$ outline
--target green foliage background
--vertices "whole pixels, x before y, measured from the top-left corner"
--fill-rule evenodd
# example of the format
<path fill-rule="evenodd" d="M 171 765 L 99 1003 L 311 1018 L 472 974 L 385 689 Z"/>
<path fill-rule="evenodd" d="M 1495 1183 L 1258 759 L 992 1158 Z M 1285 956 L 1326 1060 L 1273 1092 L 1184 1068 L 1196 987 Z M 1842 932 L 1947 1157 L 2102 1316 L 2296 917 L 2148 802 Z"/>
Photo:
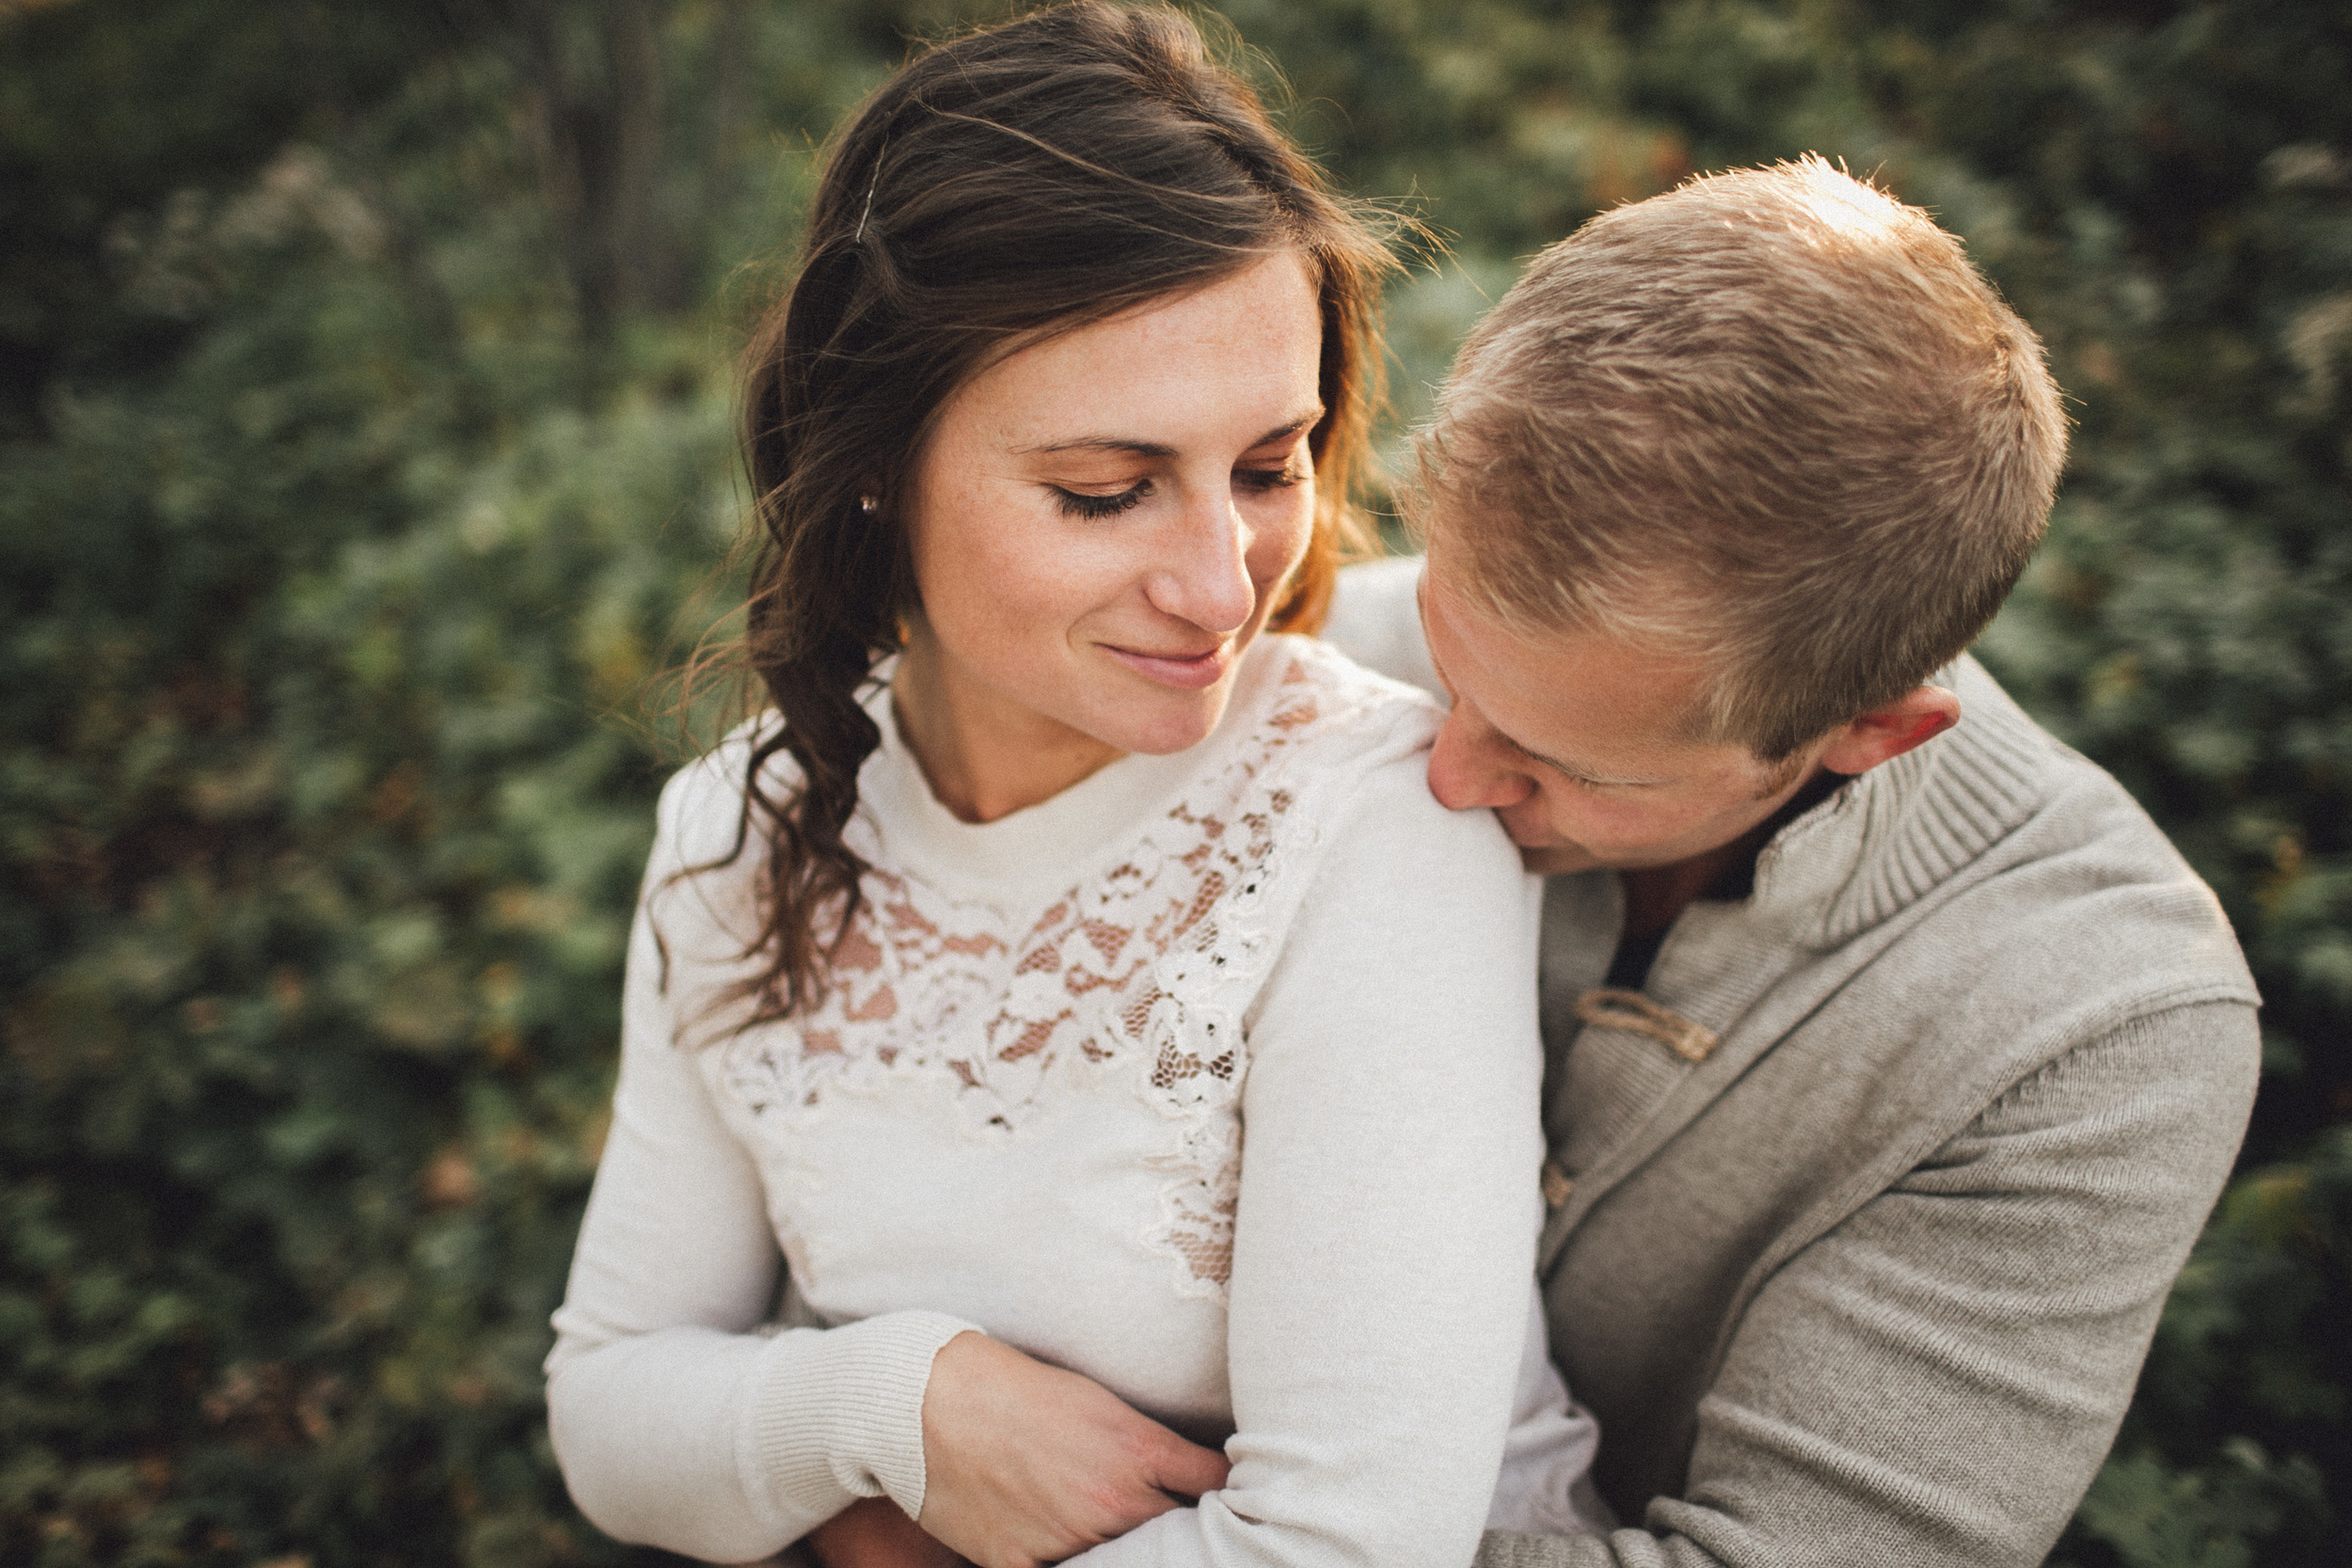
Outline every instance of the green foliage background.
<path fill-rule="evenodd" d="M 774 290 L 824 131 L 917 37 L 994 11 L 924 0 L 512 0 L 452 7 L 422 0 L 0 0 L 0 1560 L 31 1564 L 540 1564 L 629 1560 L 570 1513 L 546 1449 L 536 1367 L 602 1131 L 625 923 L 666 754 L 640 696 L 711 611 L 694 607 L 737 522 L 726 366 L 751 313 Z M 1939 212 L 2047 339 L 2080 422 L 2053 539 L 1981 652 L 2048 724 L 2123 777 L 2218 889 L 2266 990 L 2267 1073 L 2244 1165 L 2175 1294 L 2124 1434 L 2058 1554 L 2081 1568 L 2344 1564 L 2352 1553 L 2352 12 L 2289 0 L 1232 0 L 1225 12 L 1299 132 L 1356 193 L 1406 205 L 1454 241 L 1391 300 L 1405 416 L 1519 258 L 1596 211 L 1706 168 L 1820 150 Z"/>

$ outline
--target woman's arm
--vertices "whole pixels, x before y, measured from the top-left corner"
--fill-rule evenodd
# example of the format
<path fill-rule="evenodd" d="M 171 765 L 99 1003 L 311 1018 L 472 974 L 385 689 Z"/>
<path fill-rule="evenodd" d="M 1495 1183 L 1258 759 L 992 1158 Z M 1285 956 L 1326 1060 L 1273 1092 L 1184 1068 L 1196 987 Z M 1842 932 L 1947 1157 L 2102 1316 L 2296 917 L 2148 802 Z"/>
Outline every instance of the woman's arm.
<path fill-rule="evenodd" d="M 1231 1296 L 1230 1364 L 1236 1424 L 1228 1485 L 1077 1560 L 1095 1568 L 1128 1565 L 1363 1562 L 1458 1568 L 1473 1556 L 1497 1477 L 1527 1319 L 1534 1243 L 1540 1217 L 1534 885 L 1488 813 L 1447 814 L 1429 799 L 1417 755 L 1381 768 L 1351 792 L 1346 817 L 1324 824 L 1330 847 L 1254 1019 L 1244 1103 L 1245 1143 Z"/>
<path fill-rule="evenodd" d="M 771 1554 L 862 1496 L 887 1495 L 913 1513 L 923 1507 L 922 1403 L 932 1355 L 968 1324 L 938 1313 L 895 1312 L 839 1329 L 755 1334 L 773 1305 L 780 1260 L 756 1169 L 717 1114 L 693 1053 L 673 1043 L 679 1014 L 740 946 L 708 896 L 669 874 L 724 849 L 734 809 L 715 762 L 684 772 L 664 794 L 658 843 L 646 881 L 676 981 L 665 995 L 653 922 L 642 907 L 633 935 L 624 1000 L 623 1057 L 611 1130 L 586 1212 L 548 1365 L 549 1429 L 567 1484 L 584 1514 L 615 1538 L 733 1562 Z"/>

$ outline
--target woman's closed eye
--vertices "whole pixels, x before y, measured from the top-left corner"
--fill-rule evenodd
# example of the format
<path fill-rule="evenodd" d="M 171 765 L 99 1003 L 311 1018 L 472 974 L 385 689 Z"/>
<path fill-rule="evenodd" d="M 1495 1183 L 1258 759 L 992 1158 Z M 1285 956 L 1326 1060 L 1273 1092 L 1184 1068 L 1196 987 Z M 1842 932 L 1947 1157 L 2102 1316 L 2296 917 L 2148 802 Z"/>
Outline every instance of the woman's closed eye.
<path fill-rule="evenodd" d="M 1108 493 L 1098 493 L 1048 484 L 1057 509 L 1064 516 L 1081 519 L 1104 519 L 1136 508 L 1154 491 L 1152 480 L 1141 479 L 1124 489 Z M 1299 485 L 1312 470 L 1303 464 L 1286 462 L 1278 466 L 1234 467 L 1232 481 L 1238 488 L 1252 494 L 1264 494 Z"/>
<path fill-rule="evenodd" d="M 1254 493 L 1263 493 L 1295 486 L 1302 483 L 1311 471 L 1302 465 L 1286 463 L 1278 467 L 1236 467 L 1232 473 L 1232 481 L 1237 486 Z"/>
<path fill-rule="evenodd" d="M 1049 485 L 1057 510 L 1066 517 L 1102 519 L 1116 515 L 1138 505 L 1152 490 L 1152 481 L 1141 480 L 1122 490 L 1107 494 L 1098 494 L 1071 490 L 1058 485 Z"/>

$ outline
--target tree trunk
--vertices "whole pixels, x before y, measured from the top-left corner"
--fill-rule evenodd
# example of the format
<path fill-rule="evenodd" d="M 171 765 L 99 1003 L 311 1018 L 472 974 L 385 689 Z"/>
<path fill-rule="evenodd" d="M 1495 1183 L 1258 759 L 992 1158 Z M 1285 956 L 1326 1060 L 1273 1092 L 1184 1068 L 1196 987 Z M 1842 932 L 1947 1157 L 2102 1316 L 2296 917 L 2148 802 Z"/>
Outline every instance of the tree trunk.
<path fill-rule="evenodd" d="M 608 341 L 619 318 L 667 302 L 679 268 L 675 240 L 660 209 L 663 109 L 659 26 L 663 0 L 607 0 L 577 8 L 553 0 L 516 0 L 516 45 L 509 52 L 530 92 L 545 198 L 563 264 L 574 287 L 584 335 L 594 345 Z"/>

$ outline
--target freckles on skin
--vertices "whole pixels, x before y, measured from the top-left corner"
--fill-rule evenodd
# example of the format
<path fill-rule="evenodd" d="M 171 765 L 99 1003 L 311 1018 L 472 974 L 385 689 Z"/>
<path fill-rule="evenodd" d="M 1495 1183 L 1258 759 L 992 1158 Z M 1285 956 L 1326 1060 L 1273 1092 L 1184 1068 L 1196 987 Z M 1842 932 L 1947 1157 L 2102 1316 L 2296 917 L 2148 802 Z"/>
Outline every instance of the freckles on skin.
<path fill-rule="evenodd" d="M 959 795 L 986 820 L 993 803 L 1043 799 L 1123 752 L 1175 752 L 1205 738 L 1221 717 L 1242 652 L 1261 628 L 1311 535 L 1315 491 L 1307 437 L 1319 416 L 1321 325 L 1316 286 L 1301 258 L 1279 254 L 1201 289 L 1046 340 L 986 368 L 950 397 L 918 462 L 905 516 L 921 606 L 893 689 L 904 728 L 942 800 L 957 810 Z"/>

